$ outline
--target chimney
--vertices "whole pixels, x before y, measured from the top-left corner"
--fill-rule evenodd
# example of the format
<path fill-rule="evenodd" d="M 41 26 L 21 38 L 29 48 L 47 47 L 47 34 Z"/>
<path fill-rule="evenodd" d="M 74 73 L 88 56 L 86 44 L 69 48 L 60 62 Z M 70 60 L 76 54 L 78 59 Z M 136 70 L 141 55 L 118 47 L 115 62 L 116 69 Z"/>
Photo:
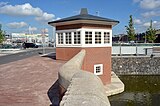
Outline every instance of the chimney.
<path fill-rule="evenodd" d="M 87 15 L 88 13 L 87 8 L 81 8 L 80 16 L 81 15 Z"/>

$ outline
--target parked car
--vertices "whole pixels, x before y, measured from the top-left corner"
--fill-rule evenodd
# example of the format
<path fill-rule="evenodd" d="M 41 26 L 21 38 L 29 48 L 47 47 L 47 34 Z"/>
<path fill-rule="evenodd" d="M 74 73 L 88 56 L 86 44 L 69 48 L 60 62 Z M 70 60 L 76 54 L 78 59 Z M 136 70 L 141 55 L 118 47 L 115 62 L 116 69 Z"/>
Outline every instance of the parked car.
<path fill-rule="evenodd" d="M 40 43 L 35 43 L 38 47 L 42 47 L 43 45 Z"/>
<path fill-rule="evenodd" d="M 22 44 L 23 48 L 38 48 L 38 45 L 37 45 L 33 43 L 25 43 L 25 42 Z"/>
<path fill-rule="evenodd" d="M 12 45 L 10 44 L 2 44 L 2 47 L 0 48 L 5 49 L 11 49 L 12 47 Z"/>

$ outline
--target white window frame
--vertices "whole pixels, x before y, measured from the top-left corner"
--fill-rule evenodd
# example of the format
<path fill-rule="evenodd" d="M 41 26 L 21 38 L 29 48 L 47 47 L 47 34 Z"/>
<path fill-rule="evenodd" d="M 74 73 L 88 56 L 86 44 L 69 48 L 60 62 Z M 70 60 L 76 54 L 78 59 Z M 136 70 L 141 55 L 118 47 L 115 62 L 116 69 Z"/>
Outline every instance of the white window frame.
<path fill-rule="evenodd" d="M 110 42 L 110 32 L 104 32 L 104 37 L 104 44 L 109 44 Z M 107 42 L 105 42 L 105 41 L 109 41 Z M 106 36 L 108 37 L 105 37 Z M 107 38 L 107 39 L 106 40 L 106 38 Z"/>
<path fill-rule="evenodd" d="M 93 40 L 92 42 L 93 38 L 92 40 L 93 36 L 93 32 L 91 31 L 85 31 L 85 43 L 86 45 L 91 44 L 93 44 Z M 86 34 L 87 33 L 89 34 Z M 91 34 L 90 35 L 90 33 L 91 33 Z M 86 37 L 87 36 L 89 37 Z M 91 36 L 91 37 L 90 38 L 90 36 Z M 87 42 L 89 43 L 86 43 Z M 91 43 L 90 44 L 90 42 L 91 42 Z"/>
<path fill-rule="evenodd" d="M 94 67 L 94 74 L 97 75 L 103 75 L 103 64 L 95 64 Z M 97 70 L 97 67 L 100 67 L 100 72 L 97 72 L 96 68 Z"/>
<path fill-rule="evenodd" d="M 73 34 L 73 44 L 76 45 L 80 45 L 81 43 L 81 35 L 81 31 L 74 31 Z M 80 42 L 80 43 L 74 43 L 76 42 Z M 78 33 L 79 33 L 79 34 L 78 35 Z M 75 38 L 75 36 L 76 36 L 76 37 Z M 78 40 L 79 38 L 79 41 Z"/>
<path fill-rule="evenodd" d="M 63 45 L 64 43 L 64 38 L 63 33 L 57 33 L 57 36 L 58 42 L 56 42 L 60 45 Z"/>
<path fill-rule="evenodd" d="M 72 33 L 70 32 L 65 32 L 65 44 L 67 45 L 71 45 L 72 43 Z"/>
<path fill-rule="evenodd" d="M 90 47 L 112 47 L 112 29 L 96 29 L 92 28 L 94 29 L 88 28 L 81 28 L 77 29 L 73 29 L 59 30 L 56 31 L 56 47 L 87 47 L 85 48 Z M 86 44 L 85 41 L 85 32 L 92 32 L 92 44 Z M 82 44 L 74 44 L 74 32 L 77 32 L 80 31 L 81 37 L 80 39 L 81 43 Z M 71 32 L 72 40 L 72 44 L 65 44 L 65 38 L 66 40 L 65 36 L 66 38 L 65 33 L 67 32 Z M 95 32 L 101 32 L 101 44 L 95 44 Z M 109 32 L 110 34 L 110 43 L 104 43 L 104 32 Z M 63 44 L 58 44 L 58 37 L 57 33 L 63 33 Z"/>
<path fill-rule="evenodd" d="M 102 44 L 102 32 L 101 31 L 97 32 L 96 30 L 95 35 L 95 44 Z"/>

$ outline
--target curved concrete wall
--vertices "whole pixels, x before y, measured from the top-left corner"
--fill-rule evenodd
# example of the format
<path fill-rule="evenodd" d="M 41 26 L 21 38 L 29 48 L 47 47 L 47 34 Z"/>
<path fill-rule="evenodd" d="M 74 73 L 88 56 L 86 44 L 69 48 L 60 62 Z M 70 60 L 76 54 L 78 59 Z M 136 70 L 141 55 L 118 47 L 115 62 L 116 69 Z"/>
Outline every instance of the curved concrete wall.
<path fill-rule="evenodd" d="M 92 73 L 86 71 L 82 71 L 81 68 L 85 54 L 85 50 L 81 50 L 79 53 L 65 64 L 62 67 L 59 72 L 59 79 L 58 79 L 60 86 L 65 90 L 61 93 L 65 92 L 65 94 L 63 97 L 61 103 L 60 101 L 60 106 L 110 106 L 110 104 L 107 96 L 102 82 L 99 77 L 98 77 Z"/>
<path fill-rule="evenodd" d="M 83 61 L 85 54 L 85 50 L 81 50 L 79 53 L 66 63 L 61 67 L 59 72 L 58 74 L 59 78 L 58 80 L 60 85 L 66 89 L 67 89 L 70 84 L 72 78 L 74 74 L 80 71 Z"/>

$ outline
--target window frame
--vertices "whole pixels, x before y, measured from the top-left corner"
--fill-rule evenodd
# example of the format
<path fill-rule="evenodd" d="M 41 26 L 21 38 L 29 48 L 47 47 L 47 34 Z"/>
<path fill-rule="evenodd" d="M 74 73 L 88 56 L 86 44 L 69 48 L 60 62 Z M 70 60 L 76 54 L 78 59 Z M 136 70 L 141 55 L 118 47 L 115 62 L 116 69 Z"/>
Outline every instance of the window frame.
<path fill-rule="evenodd" d="M 92 42 L 93 38 L 92 40 L 93 34 L 93 32 L 91 31 L 85 31 L 85 43 L 86 45 L 93 44 L 93 40 Z M 87 36 L 87 37 L 86 38 L 86 36 Z"/>
<path fill-rule="evenodd" d="M 64 38 L 63 33 L 57 33 L 58 41 L 57 43 L 60 45 L 63 45 L 64 43 Z"/>
<path fill-rule="evenodd" d="M 81 45 L 81 31 L 73 31 L 73 44 L 76 45 Z M 76 42 L 76 43 L 75 44 L 75 42 Z M 80 43 L 77 43 L 78 42 Z"/>
<path fill-rule="evenodd" d="M 71 45 L 72 43 L 72 33 L 70 32 L 65 32 L 65 44 L 67 45 Z"/>
<path fill-rule="evenodd" d="M 102 44 L 102 32 L 100 31 L 96 31 L 95 34 L 95 44 Z"/>
<path fill-rule="evenodd" d="M 95 64 L 94 67 L 94 74 L 97 75 L 103 75 L 103 64 Z M 99 72 L 97 72 L 97 68 L 100 68 Z"/>
<path fill-rule="evenodd" d="M 110 32 L 104 32 L 104 44 L 110 44 L 111 43 L 110 40 Z"/>

